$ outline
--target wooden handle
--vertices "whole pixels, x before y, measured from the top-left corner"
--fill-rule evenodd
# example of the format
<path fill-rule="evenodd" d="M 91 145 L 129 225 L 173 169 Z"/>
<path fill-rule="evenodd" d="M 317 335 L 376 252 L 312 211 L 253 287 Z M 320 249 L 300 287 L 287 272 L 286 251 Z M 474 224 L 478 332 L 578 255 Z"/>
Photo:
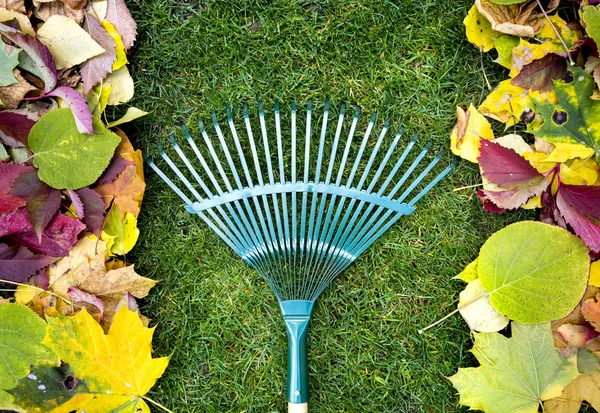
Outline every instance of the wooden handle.
<path fill-rule="evenodd" d="M 308 413 L 308 403 L 288 403 L 288 413 Z"/>

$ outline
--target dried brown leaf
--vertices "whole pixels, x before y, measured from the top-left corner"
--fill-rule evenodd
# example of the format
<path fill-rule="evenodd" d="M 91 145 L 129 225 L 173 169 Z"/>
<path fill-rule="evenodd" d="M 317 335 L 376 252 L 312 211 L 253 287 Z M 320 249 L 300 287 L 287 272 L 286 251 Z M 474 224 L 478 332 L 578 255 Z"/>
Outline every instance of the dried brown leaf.
<path fill-rule="evenodd" d="M 21 75 L 19 69 L 14 69 L 13 73 L 18 82 L 5 87 L 0 87 L 0 107 L 8 109 L 16 109 L 19 105 L 27 93 L 37 89 L 26 81 Z"/>

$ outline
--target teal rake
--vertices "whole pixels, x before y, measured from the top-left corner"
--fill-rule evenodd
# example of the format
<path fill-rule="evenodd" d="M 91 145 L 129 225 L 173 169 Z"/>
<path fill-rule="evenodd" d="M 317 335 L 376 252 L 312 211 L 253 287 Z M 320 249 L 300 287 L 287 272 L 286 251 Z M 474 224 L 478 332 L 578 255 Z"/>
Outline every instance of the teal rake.
<path fill-rule="evenodd" d="M 296 105 L 292 103 L 288 135 L 284 141 L 279 103 L 274 102 L 275 143 L 267 137 L 273 131 L 272 124 L 268 128 L 263 105 L 259 102 L 258 114 L 261 138 L 255 138 L 247 108 L 244 106 L 245 139 L 241 139 L 234 123 L 231 109 L 227 107 L 227 138 L 213 111 L 212 119 L 217 138 L 210 138 L 202 123 L 199 124 L 203 146 L 199 146 L 182 125 L 186 145 L 181 145 L 170 135 L 172 149 L 168 152 L 181 158 L 175 163 L 158 143 L 159 154 L 168 167 L 170 175 L 178 177 L 179 185 L 154 163 L 147 159 L 149 165 L 183 201 L 188 212 L 196 214 L 247 263 L 255 269 L 270 287 L 278 300 L 288 333 L 288 367 L 287 396 L 289 412 L 308 412 L 309 391 L 306 343 L 308 326 L 315 301 L 329 284 L 401 217 L 413 213 L 417 202 L 452 170 L 454 164 L 446 167 L 428 182 L 426 178 L 440 160 L 441 154 L 422 166 L 430 144 L 415 154 L 410 154 L 416 144 L 416 137 L 409 141 L 402 152 L 396 148 L 402 137 L 402 129 L 389 143 L 384 139 L 390 125 L 387 120 L 376 139 L 370 139 L 376 123 L 375 113 L 370 119 L 362 138 L 354 139 L 361 111 L 357 108 L 349 126 L 345 124 L 345 105 L 341 106 L 335 131 L 329 131 L 330 101 L 326 100 L 317 146 L 311 127 L 313 114 L 312 101 L 307 103 L 304 138 L 300 137 Z"/>

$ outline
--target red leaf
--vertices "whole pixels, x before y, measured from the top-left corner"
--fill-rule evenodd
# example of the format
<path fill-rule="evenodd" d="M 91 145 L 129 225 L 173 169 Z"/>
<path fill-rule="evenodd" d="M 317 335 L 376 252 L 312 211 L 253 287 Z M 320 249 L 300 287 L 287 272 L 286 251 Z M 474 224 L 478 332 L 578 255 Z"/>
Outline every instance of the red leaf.
<path fill-rule="evenodd" d="M 49 226 L 43 231 L 41 242 L 39 242 L 36 234 L 32 231 L 18 234 L 10 237 L 13 242 L 26 247 L 34 252 L 55 257 L 67 256 L 69 251 L 77 241 L 77 235 L 86 227 L 79 220 L 67 216 L 63 214 L 57 214 L 51 222 Z"/>
<path fill-rule="evenodd" d="M 124 1 L 125 0 L 108 0 L 106 18 L 115 28 L 122 38 L 125 48 L 128 49 L 135 43 L 137 25 L 135 21 L 132 17 Z"/>
<path fill-rule="evenodd" d="M 27 211 L 23 208 L 11 212 L 0 216 L 0 238 L 14 236 L 22 233 L 33 232 L 33 228 L 30 223 Z"/>
<path fill-rule="evenodd" d="M 0 194 L 0 215 L 8 213 L 13 211 L 21 207 L 26 205 L 25 199 L 16 196 L 4 194 Z"/>
<path fill-rule="evenodd" d="M 67 191 L 70 198 L 73 204 L 73 206 L 78 217 L 81 221 L 85 214 L 84 207 L 82 202 L 80 198 L 75 191 L 68 189 Z"/>
<path fill-rule="evenodd" d="M 82 204 L 84 213 L 83 217 L 83 221 L 92 233 L 99 237 L 101 232 L 105 213 L 105 205 L 100 194 L 93 190 L 86 187 L 76 191 L 76 194 L 79 198 Z"/>
<path fill-rule="evenodd" d="M 556 207 L 565 221 L 590 249 L 596 253 L 600 252 L 600 227 L 597 222 L 598 222 L 600 199 L 600 187 L 590 186 L 584 186 L 560 184 L 556 196 Z"/>
<path fill-rule="evenodd" d="M 9 109 L 0 111 L 0 141 L 11 147 L 17 148 L 26 146 L 29 133 L 34 124 L 40 119 L 38 114 L 27 109 Z"/>
<path fill-rule="evenodd" d="M 482 175 L 486 177 L 489 181 L 506 189 L 519 189 L 539 184 L 545 178 L 531 164 L 512 149 L 503 147 L 499 144 L 487 140 L 481 139 L 480 153 L 478 160 L 482 169 Z"/>
<path fill-rule="evenodd" d="M 544 92 L 550 91 L 554 89 L 552 79 L 562 79 L 566 71 L 567 67 L 566 60 L 562 57 L 551 53 L 524 66 L 516 77 L 511 80 L 511 84 L 525 88 L 528 88 Z"/>
<path fill-rule="evenodd" d="M 36 171 L 32 171 L 23 174 L 16 179 L 10 192 L 10 195 L 15 195 L 25 198 L 27 202 L 26 207 L 32 226 L 38 237 L 38 240 L 41 240 L 43 230 L 54 216 L 60 207 L 61 195 L 59 191 L 50 187 L 39 179 Z"/>
<path fill-rule="evenodd" d="M 0 243 L 0 279 L 16 282 L 25 282 L 38 271 L 55 261 L 58 258 L 41 255 L 36 255 L 30 252 L 27 248 L 21 247 L 13 247 Z"/>
<path fill-rule="evenodd" d="M 81 65 L 81 73 L 84 84 L 84 94 L 87 95 L 91 88 L 107 76 L 106 75 L 112 71 L 112 66 L 116 58 L 116 46 L 114 41 L 98 21 L 95 16 L 86 12 L 85 19 L 83 27 L 100 46 L 105 49 L 105 52 L 88 60 Z"/>
<path fill-rule="evenodd" d="M 34 168 L 30 166 L 22 164 L 15 164 L 11 162 L 0 162 L 0 194 L 7 194 L 13 186 L 14 182 L 18 177 L 24 173 L 34 171 Z"/>
<path fill-rule="evenodd" d="M 547 179 L 543 177 L 542 181 L 535 185 L 519 189 L 498 191 L 484 190 L 478 191 L 478 196 L 484 204 L 484 208 L 491 212 L 501 213 L 500 209 L 515 209 L 526 203 L 531 198 L 540 195 L 547 187 Z M 488 204 L 492 203 L 494 207 Z"/>
<path fill-rule="evenodd" d="M 502 214 L 506 209 L 498 206 L 491 200 L 487 194 L 490 191 L 478 190 L 477 195 L 480 200 L 481 201 L 484 208 L 486 210 L 491 213 L 493 213 Z"/>
<path fill-rule="evenodd" d="M 125 159 L 119 154 L 115 154 L 106 170 L 102 174 L 95 184 L 99 185 L 111 182 L 115 180 L 121 172 L 123 172 L 128 165 L 134 165 L 134 162 Z"/>
<path fill-rule="evenodd" d="M 4 33 L 5 36 L 23 50 L 34 62 L 40 71 L 44 85 L 44 92 L 47 93 L 54 89 L 57 83 L 57 74 L 56 65 L 53 57 L 48 48 L 37 39 L 20 33 Z"/>
<path fill-rule="evenodd" d="M 70 108 L 74 116 L 77 128 L 80 133 L 92 134 L 96 134 L 93 128 L 92 115 L 86 101 L 76 90 L 66 86 L 60 86 L 45 95 L 46 96 L 53 96 L 60 97 L 65 105 Z"/>

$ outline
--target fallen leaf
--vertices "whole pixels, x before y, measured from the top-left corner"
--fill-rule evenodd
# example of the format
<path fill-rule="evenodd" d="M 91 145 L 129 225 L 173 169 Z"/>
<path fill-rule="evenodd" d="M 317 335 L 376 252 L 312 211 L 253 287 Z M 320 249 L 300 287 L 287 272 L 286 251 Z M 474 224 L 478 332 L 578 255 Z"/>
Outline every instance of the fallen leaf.
<path fill-rule="evenodd" d="M 559 54 L 565 51 L 559 42 L 546 41 L 542 43 L 531 43 L 521 38 L 519 44 L 513 48 L 512 53 L 511 65 L 509 75 L 512 78 L 516 77 L 525 67 L 533 63 L 534 61 L 542 59 L 548 55 L 553 54 Z M 511 81 L 514 86 L 519 84 Z M 550 84 L 551 79 L 547 80 Z M 553 90 L 551 86 L 549 90 Z"/>
<path fill-rule="evenodd" d="M 563 77 L 566 71 L 567 64 L 564 58 L 552 53 L 551 53 L 524 66 L 516 77 L 511 80 L 511 84 L 526 88 L 534 89 L 540 91 L 550 91 L 554 89 L 552 81 Z"/>
<path fill-rule="evenodd" d="M 581 307 L 581 312 L 586 321 L 591 325 L 598 331 L 600 331 L 600 293 L 595 298 L 591 298 L 584 301 Z"/>
<path fill-rule="evenodd" d="M 478 108 L 479 113 L 504 123 L 509 127 L 521 121 L 523 115 L 533 108 L 535 105 L 526 89 L 511 84 L 511 78 L 501 82 L 485 99 Z"/>
<path fill-rule="evenodd" d="M 34 15 L 42 21 L 48 21 L 52 16 L 57 15 L 63 16 L 72 19 L 80 25 L 84 17 L 84 12 L 81 8 L 75 9 L 69 6 L 66 2 L 59 0 L 43 2 L 34 2 L 34 4 L 38 3 L 34 9 Z"/>
<path fill-rule="evenodd" d="M 105 49 L 105 52 L 89 59 L 82 64 L 81 69 L 82 78 L 84 83 L 84 95 L 88 94 L 92 87 L 99 83 L 103 79 L 112 71 L 112 66 L 116 59 L 116 47 L 114 41 L 102 26 L 93 14 L 86 13 L 86 15 L 83 27 L 100 46 Z"/>
<path fill-rule="evenodd" d="M 60 15 L 52 15 L 46 22 L 37 32 L 37 38 L 50 49 L 55 60 L 57 69 L 68 68 L 81 63 L 106 51 L 99 44 L 92 39 L 90 35 L 73 20 L 67 17 Z"/>
<path fill-rule="evenodd" d="M 77 236 L 85 227 L 79 220 L 67 216 L 63 214 L 59 213 L 53 219 L 43 232 L 40 243 L 37 235 L 33 230 L 33 228 L 29 231 L 16 234 L 10 237 L 13 242 L 26 247 L 36 253 L 48 255 L 54 257 L 59 257 L 66 256 L 71 248 L 77 241 Z"/>
<path fill-rule="evenodd" d="M 506 148 L 500 144 L 488 141 L 481 141 L 480 154 L 477 159 L 481 167 L 483 176 L 493 183 L 509 190 L 518 189 L 534 186 L 540 183 L 545 178 L 529 162 L 512 149 Z"/>
<path fill-rule="evenodd" d="M 520 38 L 513 36 L 505 35 L 496 39 L 494 45 L 498 55 L 497 59 L 493 61 L 504 67 L 510 69 L 512 64 L 512 50 L 519 44 Z"/>
<path fill-rule="evenodd" d="M 600 209 L 597 208 L 600 203 L 600 186 L 573 185 L 561 184 L 558 188 L 556 195 L 556 208 L 565 221 L 593 252 L 600 252 L 600 219 Z"/>
<path fill-rule="evenodd" d="M 132 17 L 124 1 L 125 0 L 108 0 L 107 5 L 106 19 L 114 26 L 121 36 L 126 49 L 128 49 L 134 44 L 137 33 L 137 25 L 135 21 Z"/>
<path fill-rule="evenodd" d="M 36 88 L 27 82 L 21 75 L 19 69 L 14 69 L 13 73 L 18 82 L 8 86 L 0 87 L 0 107 L 2 106 L 9 109 L 14 109 L 18 108 L 21 102 L 30 91 L 36 90 Z"/>
<path fill-rule="evenodd" d="M 496 213 L 501 213 L 508 209 L 515 209 L 523 206 L 536 197 L 540 196 L 548 186 L 548 182 L 545 177 L 541 182 L 535 185 L 513 190 L 502 190 L 502 188 L 478 190 L 477 195 L 483 204 L 484 208 L 489 212 Z"/>
<path fill-rule="evenodd" d="M 593 39 L 596 45 L 600 45 L 600 7 L 596 6 L 587 6 L 583 7 L 583 11 L 581 14 L 581 18 L 585 26 L 586 31 L 589 37 Z"/>
<path fill-rule="evenodd" d="M 600 260 L 591 263 L 590 268 L 589 285 L 591 286 L 600 287 Z"/>
<path fill-rule="evenodd" d="M 459 301 L 458 306 L 460 314 L 467 323 L 470 329 L 481 332 L 496 332 L 506 327 L 509 323 L 509 319 L 496 311 L 490 301 L 488 291 L 484 289 L 479 279 L 475 279 L 469 283 L 463 291 L 459 295 Z"/>
<path fill-rule="evenodd" d="M 107 0 L 99 0 L 97 1 L 92 1 L 88 2 L 88 12 L 96 16 L 99 21 L 101 22 L 105 20 L 106 19 L 107 5 Z"/>
<path fill-rule="evenodd" d="M 576 325 L 568 323 L 564 323 L 554 330 L 554 340 L 559 342 L 561 346 L 582 349 L 591 341 L 597 338 L 600 334 L 587 324 L 580 325 Z"/>
<path fill-rule="evenodd" d="M 529 1 L 519 4 L 498 4 L 490 0 L 476 0 L 475 3 L 480 13 L 487 18 L 494 30 L 510 35 L 524 37 L 532 37 L 542 29 L 545 23 L 544 17 L 539 13 L 534 13 L 537 6 L 537 1 Z M 549 2 L 551 3 L 546 6 L 546 13 L 553 10 L 558 6 L 559 0 Z"/>
<path fill-rule="evenodd" d="M 581 374 L 565 387 L 562 393 L 557 397 L 544 402 L 544 412 L 549 413 L 579 413 L 582 402 L 587 401 L 596 411 L 600 410 L 600 373 L 597 372 L 589 374 Z"/>
<path fill-rule="evenodd" d="M 489 122 L 471 105 L 466 113 L 461 107 L 457 106 L 457 122 L 451 134 L 451 149 L 453 153 L 471 162 L 477 163 L 477 158 L 479 154 L 480 141 L 483 139 L 492 139 L 494 136 Z"/>
<path fill-rule="evenodd" d="M 106 220 L 106 224 L 102 233 L 102 239 L 107 242 L 107 250 L 109 251 L 109 255 L 124 255 L 130 251 L 134 246 L 139 236 L 139 230 L 137 227 L 137 220 L 131 213 L 127 212 L 121 220 L 120 215 L 117 205 L 114 205 Z"/>
<path fill-rule="evenodd" d="M 103 318 L 104 310 L 104 304 L 101 299 L 94 295 L 81 290 L 76 287 L 68 287 L 68 293 L 74 304 L 78 306 L 87 310 L 89 314 L 93 316 L 97 313 L 99 317 L 98 321 Z"/>
<path fill-rule="evenodd" d="M 480 13 L 474 4 L 463 21 L 466 31 L 466 36 L 469 41 L 485 53 L 495 47 L 495 40 L 502 35 L 502 34 L 492 29 L 490 22 Z"/>
<path fill-rule="evenodd" d="M 104 222 L 105 206 L 101 196 L 97 192 L 90 188 L 85 187 L 80 189 L 75 192 L 80 201 L 83 208 L 84 214 L 81 221 L 87 226 L 91 233 L 99 237 L 101 233 L 102 226 Z"/>
<path fill-rule="evenodd" d="M 579 374 L 574 358 L 566 359 L 554 348 L 549 323 L 529 325 L 523 325 L 512 321 L 512 338 L 507 338 L 498 333 L 474 333 L 475 343 L 472 351 L 481 365 L 476 368 L 459 368 L 457 373 L 449 379 L 460 394 L 460 404 L 468 406 L 473 410 L 482 410 L 488 413 L 504 413 L 509 411 L 525 413 L 537 413 L 541 402 L 559 396 L 564 388 Z"/>
<path fill-rule="evenodd" d="M 25 147 L 27 143 L 27 139 L 30 131 L 39 118 L 38 114 L 27 109 L 11 109 L 0 111 L 0 142 L 14 148 Z"/>
<path fill-rule="evenodd" d="M 25 2 L 24 0 L 0 0 L 0 7 L 10 10 L 13 10 L 20 13 L 26 13 Z"/>
<path fill-rule="evenodd" d="M 0 7 L 0 22 L 9 22 L 13 20 L 13 19 L 17 21 L 20 27 L 22 33 L 35 38 L 35 32 L 27 15 L 16 11 L 12 10 L 5 9 Z"/>
<path fill-rule="evenodd" d="M 466 266 L 464 270 L 461 273 L 454 277 L 456 279 L 460 279 L 464 281 L 465 282 L 469 283 L 478 278 L 477 266 L 478 264 L 478 258 L 476 258 L 476 259 Z"/>
<path fill-rule="evenodd" d="M 43 268 L 54 262 L 58 258 L 34 254 L 25 247 L 11 246 L 0 243 L 0 279 L 21 283 L 25 282 L 38 271 Z"/>
<path fill-rule="evenodd" d="M 20 49 L 15 48 L 7 45 L 1 42 L 0 47 L 0 87 L 8 86 L 18 82 L 14 75 L 13 71 L 19 63 L 18 55 L 19 56 Z"/>
<path fill-rule="evenodd" d="M 44 396 L 32 386 L 27 387 L 27 380 L 21 380 L 20 384 L 13 392 L 17 402 L 31 413 L 83 411 L 93 412 L 120 411 L 150 413 L 149 408 L 143 398 L 163 373 L 168 363 L 168 358 L 152 358 L 151 342 L 154 329 L 145 328 L 136 312 L 132 312 L 123 307 L 116 316 L 108 334 L 104 334 L 100 325 L 84 310 L 71 317 L 59 316 L 55 318 L 48 318 L 48 330 L 43 343 L 56 352 L 64 362 L 68 363 L 68 372 L 76 379 L 70 389 L 56 385 L 51 393 Z"/>
<path fill-rule="evenodd" d="M 148 112 L 143 111 L 135 107 L 129 107 L 126 113 L 122 117 L 117 120 L 108 123 L 107 128 L 112 128 L 118 126 L 122 124 L 127 123 L 139 118 L 148 114 Z"/>
<path fill-rule="evenodd" d="M 134 162 L 126 159 L 118 153 L 119 149 L 118 147 L 113 158 L 107 168 L 96 182 L 96 186 L 114 181 L 124 170 L 127 166 L 134 165 Z M 110 204 L 110 202 L 107 203 Z"/>
<path fill-rule="evenodd" d="M 71 110 L 66 108 L 52 110 L 43 116 L 32 129 L 29 138 L 29 147 L 35 155 L 33 163 L 38 169 L 39 178 L 52 187 L 59 189 L 78 189 L 89 185 L 96 181 L 107 167 L 114 152 L 121 139 L 113 133 L 105 129 L 100 120 L 96 118 L 93 119 L 94 129 L 97 135 L 82 134 L 78 132 Z"/>
<path fill-rule="evenodd" d="M 107 102 L 108 105 L 117 105 L 128 101 L 134 97 L 134 83 L 126 65 L 124 66 L 106 76 L 105 82 L 111 87 L 111 90 Z"/>
<path fill-rule="evenodd" d="M 103 20 L 101 24 L 108 34 L 112 39 L 115 46 L 116 58 L 113 62 L 111 71 L 115 71 L 121 68 L 128 62 L 126 54 L 126 49 L 123 43 L 122 37 L 117 31 L 113 25 L 107 20 Z"/>
<path fill-rule="evenodd" d="M 77 129 L 80 133 L 91 134 L 95 134 L 93 126 L 92 114 L 91 114 L 86 101 L 76 90 L 66 86 L 61 86 L 56 88 L 45 96 L 59 97 L 61 100 L 61 107 L 67 107 L 71 109 L 74 117 Z"/>

